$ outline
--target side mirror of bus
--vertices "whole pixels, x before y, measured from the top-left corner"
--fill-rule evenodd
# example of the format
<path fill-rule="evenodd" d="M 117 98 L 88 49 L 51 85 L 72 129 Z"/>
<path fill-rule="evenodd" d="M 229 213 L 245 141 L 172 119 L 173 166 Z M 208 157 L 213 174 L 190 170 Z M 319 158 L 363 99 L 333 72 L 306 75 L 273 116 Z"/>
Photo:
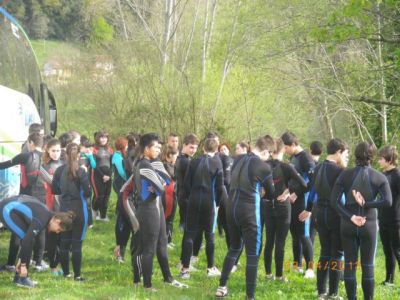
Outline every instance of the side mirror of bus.
<path fill-rule="evenodd" d="M 52 136 L 55 136 L 57 131 L 57 109 L 54 95 L 53 94 L 50 90 L 48 90 L 49 102 L 49 109 L 50 127 L 50 131 Z"/>
<path fill-rule="evenodd" d="M 42 83 L 41 86 L 41 95 L 39 107 L 39 113 L 42 120 L 42 123 L 44 126 L 46 134 L 50 134 L 53 136 L 55 136 L 57 129 L 57 111 L 54 96 L 48 88 L 46 84 Z"/>

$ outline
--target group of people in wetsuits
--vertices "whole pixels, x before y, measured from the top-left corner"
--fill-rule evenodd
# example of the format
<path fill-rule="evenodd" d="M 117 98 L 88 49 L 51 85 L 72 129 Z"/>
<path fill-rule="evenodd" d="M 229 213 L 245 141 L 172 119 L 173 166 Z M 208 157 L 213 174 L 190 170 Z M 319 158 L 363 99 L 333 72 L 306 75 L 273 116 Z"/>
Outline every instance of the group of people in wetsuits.
<path fill-rule="evenodd" d="M 178 288 L 188 287 L 171 276 L 167 250 L 176 247 L 173 241 L 173 225 L 177 209 L 179 209 L 179 226 L 183 233 L 179 268 L 181 280 L 189 279 L 197 260 L 204 237 L 208 277 L 221 277 L 215 296 L 221 298 L 228 295 L 227 283 L 231 273 L 235 272 L 242 252 L 246 254 L 246 299 L 254 299 L 264 225 L 266 233 L 264 256 L 266 280 L 288 281 L 283 273 L 285 242 L 289 231 L 292 237 L 293 271 L 312 279 L 316 268 L 318 299 L 341 299 L 338 293 L 340 279 L 344 280 L 348 299 L 356 299 L 357 287 L 356 270 L 361 267 L 364 299 L 372 299 L 374 292 L 374 265 L 377 243 L 378 225 L 386 261 L 386 278 L 383 284 L 393 286 L 396 263 L 400 264 L 400 174 L 397 165 L 397 151 L 395 146 L 384 146 L 379 152 L 379 163 L 383 173 L 377 171 L 371 167 L 376 150 L 371 144 L 364 142 L 358 144 L 354 151 L 355 167 L 347 169 L 349 150 L 345 141 L 335 138 L 327 142 L 325 161 L 317 161 L 323 151 L 321 142 L 312 142 L 309 151 L 304 150 L 293 133 L 287 132 L 277 139 L 267 135 L 258 139 L 252 148 L 247 142 L 237 142 L 234 157 L 230 156 L 229 146 L 220 142 L 219 137 L 212 131 L 200 142 L 195 134 L 186 134 L 179 149 L 179 136 L 171 133 L 164 145 L 157 134 L 149 133 L 140 136 L 133 133 L 115 140 L 115 151 L 110 147 L 107 133 L 101 130 L 95 134 L 95 145 L 91 144 L 87 138 L 74 131 L 61 135 L 59 139 L 47 139 L 42 151 L 43 135 L 38 132 L 30 132 L 27 150 L 10 161 L 0 164 L 0 168 L 6 168 L 19 163 L 22 167 L 21 195 L 2 202 L 40 202 L 47 215 L 43 224 L 50 224 L 48 215 L 57 216 L 58 211 L 64 212 L 74 221 L 60 234 L 36 230 L 31 244 L 34 249 L 33 260 L 40 270 L 45 248 L 53 273 L 70 277 L 68 254 L 72 253 L 73 272 L 75 280 L 82 281 L 80 266 L 82 258 L 82 244 L 87 228 L 93 224 L 93 220 L 108 222 L 107 211 L 111 188 L 117 193 L 115 233 L 116 240 L 115 257 L 123 263 L 129 238 L 134 284 L 138 284 L 142 279 L 145 290 L 152 291 L 153 259 L 157 256 L 164 282 Z M 0 219 L 12 232 L 8 262 L 3 268 L 16 271 L 16 283 L 21 285 L 21 262 L 14 269 L 21 238 L 6 220 Z M 226 234 L 227 252 L 220 272 L 214 258 L 215 231 Z M 318 263 L 313 262 L 314 236 L 318 232 L 321 248 Z M 272 274 L 272 256 L 275 260 L 275 274 Z M 284 154 L 290 156 L 290 162 L 284 162 Z M 196 155 L 200 143 L 203 154 Z M 62 270 L 57 269 L 57 262 L 61 262 Z M 15 219 L 22 214 L 17 210 Z"/>

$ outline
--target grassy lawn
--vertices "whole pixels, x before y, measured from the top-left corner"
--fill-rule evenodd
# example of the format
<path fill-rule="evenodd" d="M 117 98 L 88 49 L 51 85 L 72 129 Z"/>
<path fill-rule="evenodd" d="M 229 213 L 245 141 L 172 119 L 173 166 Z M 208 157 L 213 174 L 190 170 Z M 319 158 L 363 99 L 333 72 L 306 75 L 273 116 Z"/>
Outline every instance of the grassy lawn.
<path fill-rule="evenodd" d="M 162 281 L 162 276 L 157 261 L 154 261 L 153 285 L 159 292 L 152 294 L 144 293 L 142 287 L 134 288 L 132 282 L 132 274 L 130 266 L 130 258 L 127 254 L 125 264 L 118 264 L 113 258 L 113 249 L 115 244 L 114 231 L 114 203 L 110 210 L 111 223 L 101 223 L 97 222 L 93 228 L 88 230 L 84 245 L 82 275 L 88 279 L 83 283 L 77 283 L 70 279 L 54 277 L 48 272 L 42 273 L 31 272 L 31 277 L 40 283 L 36 288 L 29 290 L 18 288 L 11 283 L 14 274 L 6 273 L 0 273 L 0 299 L 156 299 L 212 299 L 218 283 L 218 278 L 210 279 L 206 277 L 206 263 L 204 250 L 201 251 L 200 260 L 197 266 L 201 271 L 191 274 L 191 279 L 185 282 L 191 287 L 187 290 L 181 290 L 165 285 Z M 287 241 L 285 263 L 285 272 L 290 282 L 286 284 L 278 282 L 266 281 L 263 263 L 263 259 L 260 260 L 256 295 L 257 299 L 316 299 L 316 280 L 305 280 L 300 276 L 289 271 L 287 267 L 292 258 L 290 236 Z M 384 280 L 384 259 L 380 242 L 378 242 L 378 250 L 376 264 L 376 283 L 375 299 L 399 299 L 400 292 L 399 283 L 393 288 L 382 287 L 378 284 Z M 230 294 L 228 299 L 245 299 L 245 259 L 243 256 L 237 273 L 233 274 L 228 284 Z M 216 236 L 216 267 L 221 268 L 226 251 L 226 247 L 223 237 Z M 9 232 L 0 232 L 0 263 L 5 262 L 7 257 Z M 178 275 L 177 264 L 179 260 L 180 246 L 169 251 L 170 264 L 173 275 Z M 181 232 L 176 229 L 173 242 L 177 245 L 181 244 Z M 362 272 L 358 271 L 358 297 L 362 299 L 361 283 L 360 278 Z M 340 294 L 345 295 L 344 284 L 340 285 Z M 316 241 L 316 254 L 319 250 L 318 240 Z"/>

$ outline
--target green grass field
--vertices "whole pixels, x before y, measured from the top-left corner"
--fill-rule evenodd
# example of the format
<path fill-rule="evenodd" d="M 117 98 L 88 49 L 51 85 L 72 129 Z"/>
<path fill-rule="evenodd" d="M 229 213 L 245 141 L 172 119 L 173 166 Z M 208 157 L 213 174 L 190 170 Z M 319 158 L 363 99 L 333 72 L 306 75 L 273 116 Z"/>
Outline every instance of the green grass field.
<path fill-rule="evenodd" d="M 72 280 L 52 276 L 50 272 L 40 273 L 31 272 L 30 276 L 40 283 L 36 288 L 29 290 L 16 287 L 12 284 L 13 274 L 9 273 L 0 273 L 0 299 L 171 299 L 179 299 L 183 300 L 192 299 L 213 299 L 215 290 L 218 285 L 218 278 L 210 279 L 206 277 L 206 263 L 204 249 L 200 255 L 200 262 L 196 265 L 201 271 L 191 274 L 191 280 L 184 281 L 191 287 L 186 290 L 181 290 L 165 285 L 162 281 L 162 276 L 157 261 L 154 261 L 153 285 L 158 291 L 152 294 L 145 293 L 142 287 L 133 288 L 132 279 L 132 274 L 130 266 L 130 258 L 127 254 L 125 264 L 118 264 L 113 257 L 113 249 L 115 244 L 114 231 L 114 216 L 115 206 L 113 198 L 110 210 L 111 223 L 102 223 L 96 222 L 94 227 L 88 230 L 84 244 L 82 274 L 88 280 L 83 283 L 77 283 Z M 290 235 L 287 240 L 285 263 L 285 273 L 289 279 L 289 283 L 266 281 L 262 258 L 260 259 L 256 297 L 260 299 L 316 299 L 316 280 L 304 280 L 300 275 L 290 272 L 288 265 L 292 259 Z M 228 285 L 230 293 L 228 299 L 245 299 L 245 258 L 242 256 L 238 272 L 232 275 Z M 400 291 L 399 283 L 393 288 L 384 287 L 376 284 L 375 299 L 399 299 Z M 378 250 L 376 262 L 376 282 L 380 284 L 384 279 L 384 259 L 380 242 L 378 242 Z M 216 242 L 216 266 L 221 269 L 226 250 L 225 240 L 217 235 Z M 4 263 L 7 257 L 9 232 L 0 232 L 0 262 Z M 177 265 L 181 248 L 177 246 L 173 251 L 169 250 L 169 256 L 170 264 L 173 275 L 178 275 Z M 180 230 L 175 230 L 174 243 L 180 245 L 182 236 Z M 361 283 L 360 278 L 362 272 L 358 271 L 358 297 L 362 299 Z M 345 296 L 344 283 L 340 284 L 340 294 Z M 316 254 L 319 250 L 318 240 L 316 241 Z M 317 255 L 313 256 L 317 259 Z"/>

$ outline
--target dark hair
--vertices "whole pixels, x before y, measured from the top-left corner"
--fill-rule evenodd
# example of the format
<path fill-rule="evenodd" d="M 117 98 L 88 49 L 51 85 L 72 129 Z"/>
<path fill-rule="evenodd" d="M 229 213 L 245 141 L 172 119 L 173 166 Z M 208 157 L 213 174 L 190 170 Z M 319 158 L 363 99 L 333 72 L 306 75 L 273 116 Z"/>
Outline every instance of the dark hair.
<path fill-rule="evenodd" d="M 178 149 L 175 148 L 167 145 L 163 148 L 160 159 L 161 159 L 161 161 L 165 162 L 169 156 L 178 154 L 179 153 Z"/>
<path fill-rule="evenodd" d="M 336 138 L 334 138 L 330 140 L 329 141 L 327 144 L 327 154 L 330 155 L 334 154 L 338 151 L 344 152 L 348 147 L 346 143 L 340 139 Z"/>
<path fill-rule="evenodd" d="M 109 136 L 107 132 L 103 130 L 102 130 L 95 132 L 95 143 L 98 145 L 100 145 L 100 138 L 103 137 L 107 137 L 107 141 L 106 145 L 108 145 L 109 140 Z"/>
<path fill-rule="evenodd" d="M 60 144 L 61 144 L 61 148 L 66 148 L 68 144 L 72 142 L 73 138 L 72 134 L 70 132 L 66 132 L 64 133 L 59 136 Z"/>
<path fill-rule="evenodd" d="M 32 123 L 29 127 L 28 131 L 30 135 L 31 134 L 34 133 L 40 133 L 43 129 L 44 131 L 44 126 L 42 124 L 36 123 Z"/>
<path fill-rule="evenodd" d="M 379 156 L 385 159 L 385 161 L 391 164 L 392 165 L 397 166 L 397 165 L 398 154 L 396 146 L 390 145 L 383 147 L 379 152 Z"/>
<path fill-rule="evenodd" d="M 315 155 L 317 156 L 321 155 L 321 154 L 323 150 L 323 146 L 321 142 L 319 141 L 313 141 L 310 145 L 310 149 L 311 155 Z"/>
<path fill-rule="evenodd" d="M 137 146 L 138 142 L 140 139 L 140 135 L 136 133 L 130 132 L 126 137 L 128 141 L 128 147 L 131 148 L 135 148 Z"/>
<path fill-rule="evenodd" d="M 124 137 L 118 137 L 115 142 L 115 146 L 116 150 L 121 152 L 121 153 L 125 155 L 127 146 L 128 144 L 128 140 Z"/>
<path fill-rule="evenodd" d="M 209 153 L 214 152 L 216 152 L 218 148 L 218 143 L 215 138 L 207 138 L 204 142 L 204 151 Z"/>
<path fill-rule="evenodd" d="M 299 143 L 297 136 L 294 133 L 290 132 L 286 132 L 281 136 L 282 142 L 283 140 L 284 145 L 288 146 L 292 146 L 293 144 L 297 146 Z"/>
<path fill-rule="evenodd" d="M 79 164 L 78 157 L 80 156 L 80 152 L 79 145 L 78 145 L 74 143 L 70 143 L 69 145 L 68 143 L 66 150 L 67 160 L 68 170 L 67 174 L 69 179 L 74 179 L 78 176 L 77 175 L 76 173 L 79 168 Z"/>
<path fill-rule="evenodd" d="M 185 136 L 183 140 L 183 144 L 187 145 L 189 144 L 198 145 L 199 143 L 199 141 L 196 135 L 192 133 L 190 133 Z"/>
<path fill-rule="evenodd" d="M 76 217 L 76 213 L 72 211 L 67 211 L 69 212 L 58 212 L 54 214 L 53 218 L 60 220 L 60 225 L 61 231 L 70 231 L 72 228 L 73 223 Z"/>
<path fill-rule="evenodd" d="M 81 136 L 79 132 L 74 130 L 67 131 L 69 132 L 67 133 L 71 134 L 72 138 L 72 140 L 79 138 L 81 137 L 79 136 Z"/>
<path fill-rule="evenodd" d="M 53 136 L 49 135 L 44 135 L 43 138 L 43 147 L 47 147 L 46 146 L 50 140 L 54 139 Z"/>
<path fill-rule="evenodd" d="M 275 140 L 271 137 L 273 136 L 271 136 L 267 134 L 267 135 L 264 136 L 264 140 L 265 138 L 267 145 L 268 143 L 268 151 L 272 153 L 273 152 L 275 151 Z"/>
<path fill-rule="evenodd" d="M 281 153 L 284 147 L 284 144 L 281 138 L 277 138 L 276 140 L 275 138 L 275 148 L 273 153 L 276 154 L 280 153 L 280 151 Z"/>
<path fill-rule="evenodd" d="M 139 142 L 140 150 L 140 151 L 143 155 L 145 147 L 150 147 L 156 142 L 160 142 L 160 140 L 159 136 L 155 133 L 145 133 L 147 134 L 142 135 Z"/>
<path fill-rule="evenodd" d="M 170 133 L 168 137 L 180 137 L 175 133 Z"/>
<path fill-rule="evenodd" d="M 241 141 L 237 144 L 242 148 L 246 148 L 246 151 L 249 152 L 251 151 L 250 143 L 245 141 Z"/>
<path fill-rule="evenodd" d="M 48 141 L 45 147 L 45 152 L 43 153 L 43 157 L 42 159 L 45 164 L 48 164 L 51 160 L 48 150 L 52 147 L 58 145 L 60 145 L 60 141 L 58 139 L 54 138 L 52 138 L 52 139 Z"/>
<path fill-rule="evenodd" d="M 376 150 L 375 146 L 366 142 L 361 142 L 356 146 L 355 151 L 356 165 L 359 166 L 367 166 L 371 163 L 376 152 Z"/>
<path fill-rule="evenodd" d="M 43 135 L 39 133 L 35 132 L 37 133 L 33 133 L 28 136 L 28 142 L 32 142 L 36 147 L 42 147 L 43 145 Z"/>
<path fill-rule="evenodd" d="M 274 142 L 272 138 L 272 140 L 263 136 L 265 137 L 260 137 L 256 142 L 255 146 L 259 151 L 263 151 L 268 150 L 269 152 L 273 152 L 275 147 L 274 146 Z"/>
<path fill-rule="evenodd" d="M 93 143 L 91 143 L 87 136 L 83 135 L 80 138 L 80 144 L 84 147 L 88 148 L 93 147 Z"/>
<path fill-rule="evenodd" d="M 218 138 L 219 138 L 218 134 L 217 133 L 213 131 L 208 131 L 205 137 L 207 139 L 215 138 L 213 139 Z"/>

